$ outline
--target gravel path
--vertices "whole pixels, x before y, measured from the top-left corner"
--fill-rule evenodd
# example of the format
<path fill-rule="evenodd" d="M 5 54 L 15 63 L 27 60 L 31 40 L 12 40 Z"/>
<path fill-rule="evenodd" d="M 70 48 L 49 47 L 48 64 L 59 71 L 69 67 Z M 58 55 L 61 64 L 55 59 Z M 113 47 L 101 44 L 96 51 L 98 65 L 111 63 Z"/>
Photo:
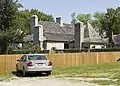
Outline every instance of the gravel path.
<path fill-rule="evenodd" d="M 18 78 L 14 80 L 7 82 L 3 81 L 5 82 L 0 82 L 0 86 L 97 86 L 97 85 L 85 82 L 80 81 L 78 82 L 73 81 L 65 79 L 55 78 L 51 77 L 47 78 L 49 77 L 43 77 L 39 78 L 41 77 L 37 77 L 31 78 L 32 77 L 28 77 L 26 78 Z"/>

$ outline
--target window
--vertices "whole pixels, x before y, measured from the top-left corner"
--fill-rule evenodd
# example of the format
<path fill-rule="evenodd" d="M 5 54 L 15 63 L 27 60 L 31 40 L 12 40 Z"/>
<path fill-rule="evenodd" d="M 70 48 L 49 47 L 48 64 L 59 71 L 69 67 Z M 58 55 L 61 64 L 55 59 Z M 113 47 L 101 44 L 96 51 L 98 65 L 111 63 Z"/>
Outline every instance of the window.
<path fill-rule="evenodd" d="M 105 48 L 105 46 L 102 46 L 102 48 Z"/>
<path fill-rule="evenodd" d="M 95 46 L 92 46 L 93 49 L 95 49 Z"/>
<path fill-rule="evenodd" d="M 26 61 L 27 59 L 26 60 L 26 55 L 22 56 L 20 60 L 22 61 Z"/>
<path fill-rule="evenodd" d="M 28 60 L 47 60 L 47 58 L 43 55 L 29 55 L 28 58 Z"/>
<path fill-rule="evenodd" d="M 66 44 L 64 44 L 64 49 L 69 49 L 69 44 L 64 43 Z"/>

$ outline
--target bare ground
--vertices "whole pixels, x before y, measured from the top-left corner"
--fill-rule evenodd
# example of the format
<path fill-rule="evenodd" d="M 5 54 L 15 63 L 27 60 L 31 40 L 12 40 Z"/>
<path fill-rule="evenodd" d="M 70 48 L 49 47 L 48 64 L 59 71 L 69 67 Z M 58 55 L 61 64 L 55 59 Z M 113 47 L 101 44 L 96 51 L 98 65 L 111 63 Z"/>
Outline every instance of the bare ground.
<path fill-rule="evenodd" d="M 15 80 L 7 81 L 0 82 L 0 86 L 99 86 L 95 84 L 82 81 L 77 82 L 63 78 L 48 77 L 28 77 L 24 78 L 20 77 L 22 78 L 18 77 L 20 78 L 16 77 L 16 78 L 13 79 Z"/>

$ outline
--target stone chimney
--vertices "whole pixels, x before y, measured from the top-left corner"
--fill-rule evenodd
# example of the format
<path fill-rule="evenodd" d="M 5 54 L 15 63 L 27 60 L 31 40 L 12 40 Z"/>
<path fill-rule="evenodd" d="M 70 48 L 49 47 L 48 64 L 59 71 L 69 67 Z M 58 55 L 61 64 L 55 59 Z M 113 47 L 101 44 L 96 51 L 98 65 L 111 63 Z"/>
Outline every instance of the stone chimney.
<path fill-rule="evenodd" d="M 75 24 L 75 48 L 77 49 L 81 49 L 82 48 L 82 44 L 84 36 L 84 26 L 82 22 L 79 22 Z"/>
<path fill-rule="evenodd" d="M 63 26 L 63 17 L 61 16 L 57 17 L 56 18 L 56 23 L 60 24 L 60 26 Z"/>
<path fill-rule="evenodd" d="M 30 34 L 33 35 L 33 43 L 41 45 L 40 46 L 42 50 L 43 47 L 43 40 L 44 42 L 43 35 L 43 26 L 38 24 L 38 19 L 37 15 L 32 15 L 30 19 Z"/>
<path fill-rule="evenodd" d="M 38 19 L 37 15 L 32 15 L 30 19 L 30 33 L 33 34 L 34 32 L 34 26 L 37 26 L 38 24 Z"/>
<path fill-rule="evenodd" d="M 42 25 L 38 25 L 34 27 L 34 32 L 33 36 L 34 34 L 33 40 L 34 38 L 33 42 L 39 44 L 42 50 L 43 46 L 43 40 L 44 42 L 43 35 L 43 26 Z"/>

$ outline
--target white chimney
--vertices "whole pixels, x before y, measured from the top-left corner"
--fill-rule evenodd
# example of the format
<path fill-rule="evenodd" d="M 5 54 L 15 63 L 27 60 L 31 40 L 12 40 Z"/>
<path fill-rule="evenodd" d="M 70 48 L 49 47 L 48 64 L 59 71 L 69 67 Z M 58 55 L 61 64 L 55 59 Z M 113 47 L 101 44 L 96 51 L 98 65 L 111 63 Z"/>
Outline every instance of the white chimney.
<path fill-rule="evenodd" d="M 56 23 L 60 24 L 60 26 L 63 26 L 63 17 L 61 16 L 57 17 L 56 18 Z"/>

